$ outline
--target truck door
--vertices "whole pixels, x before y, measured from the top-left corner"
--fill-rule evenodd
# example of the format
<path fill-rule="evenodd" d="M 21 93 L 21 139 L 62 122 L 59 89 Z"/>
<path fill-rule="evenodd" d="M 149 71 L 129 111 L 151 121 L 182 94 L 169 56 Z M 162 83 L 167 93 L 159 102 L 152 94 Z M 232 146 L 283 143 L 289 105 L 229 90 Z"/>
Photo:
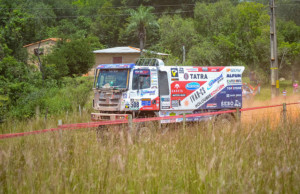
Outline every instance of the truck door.
<path fill-rule="evenodd" d="M 162 71 L 160 70 L 158 74 L 159 80 L 158 79 L 159 85 L 159 89 L 160 105 L 160 109 L 162 110 L 166 109 L 170 109 L 171 105 L 170 93 L 170 89 L 168 76 L 168 72 L 166 71 Z"/>

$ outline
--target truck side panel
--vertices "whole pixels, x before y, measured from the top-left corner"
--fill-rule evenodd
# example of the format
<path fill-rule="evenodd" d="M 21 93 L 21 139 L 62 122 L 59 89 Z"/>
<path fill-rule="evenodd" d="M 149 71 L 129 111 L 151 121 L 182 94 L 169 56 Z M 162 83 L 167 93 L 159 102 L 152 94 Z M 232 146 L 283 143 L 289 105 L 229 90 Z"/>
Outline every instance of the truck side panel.
<path fill-rule="evenodd" d="M 201 109 L 221 109 L 241 107 L 242 105 L 242 93 L 241 82 L 242 73 L 245 67 L 169 67 L 171 72 L 171 108 L 168 110 L 192 110 L 190 111 Z"/>

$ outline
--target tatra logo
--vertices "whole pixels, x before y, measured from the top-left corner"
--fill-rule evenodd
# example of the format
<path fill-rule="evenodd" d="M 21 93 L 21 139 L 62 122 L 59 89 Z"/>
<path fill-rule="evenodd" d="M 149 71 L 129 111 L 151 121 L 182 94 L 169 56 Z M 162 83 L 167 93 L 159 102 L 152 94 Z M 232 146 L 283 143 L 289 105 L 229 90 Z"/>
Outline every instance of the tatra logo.
<path fill-rule="evenodd" d="M 190 78 L 193 79 L 208 79 L 207 76 L 207 74 L 190 74 Z"/>

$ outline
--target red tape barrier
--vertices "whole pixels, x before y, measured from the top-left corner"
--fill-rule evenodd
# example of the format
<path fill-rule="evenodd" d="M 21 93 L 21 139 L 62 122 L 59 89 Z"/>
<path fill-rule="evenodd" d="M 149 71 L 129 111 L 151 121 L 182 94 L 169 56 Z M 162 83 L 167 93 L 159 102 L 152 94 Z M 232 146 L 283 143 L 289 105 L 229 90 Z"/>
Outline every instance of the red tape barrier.
<path fill-rule="evenodd" d="M 128 121 L 127 118 L 122 120 L 108 121 L 93 122 L 87 123 L 67 124 L 61 125 L 57 128 L 46 129 L 34 131 L 18 133 L 4 134 L 0 134 L 0 139 L 4 139 L 30 135 L 56 131 L 63 130 L 71 130 L 83 128 L 92 128 L 97 127 L 101 125 L 125 124 L 129 122 Z M 133 119 L 134 124 L 135 123 L 152 121 L 167 120 L 173 120 L 178 118 L 182 118 L 185 116 L 183 115 L 179 115 L 177 116 L 155 117 L 149 118 L 145 118 Z M 234 113 L 237 111 L 235 110 L 226 110 L 228 111 L 211 112 L 195 114 L 189 114 L 185 115 L 186 118 L 193 117 L 205 116 L 222 114 L 229 113 Z M 254 110 L 261 109 L 277 107 L 284 106 L 281 104 L 279 105 L 264 106 L 258 107 L 246 108 L 240 109 L 241 112 Z M 285 105 L 291 105 L 300 104 L 300 102 L 296 102 L 298 103 L 289 103 Z"/>

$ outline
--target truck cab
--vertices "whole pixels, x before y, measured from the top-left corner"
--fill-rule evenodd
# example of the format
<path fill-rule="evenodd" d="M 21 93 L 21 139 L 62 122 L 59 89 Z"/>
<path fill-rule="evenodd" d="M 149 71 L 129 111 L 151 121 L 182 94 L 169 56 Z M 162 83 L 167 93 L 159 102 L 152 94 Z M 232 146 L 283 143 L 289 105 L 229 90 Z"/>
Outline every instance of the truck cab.
<path fill-rule="evenodd" d="M 98 66 L 95 71 L 94 84 L 93 88 L 94 92 L 93 108 L 100 113 L 92 113 L 92 120 L 96 121 L 105 120 L 110 120 L 123 119 L 127 118 L 128 114 L 132 114 L 134 117 L 147 116 L 154 116 L 159 111 L 160 107 L 158 84 L 158 66 L 164 66 L 163 60 L 158 59 L 152 59 L 148 60 L 140 60 L 135 64 L 103 64 Z"/>

